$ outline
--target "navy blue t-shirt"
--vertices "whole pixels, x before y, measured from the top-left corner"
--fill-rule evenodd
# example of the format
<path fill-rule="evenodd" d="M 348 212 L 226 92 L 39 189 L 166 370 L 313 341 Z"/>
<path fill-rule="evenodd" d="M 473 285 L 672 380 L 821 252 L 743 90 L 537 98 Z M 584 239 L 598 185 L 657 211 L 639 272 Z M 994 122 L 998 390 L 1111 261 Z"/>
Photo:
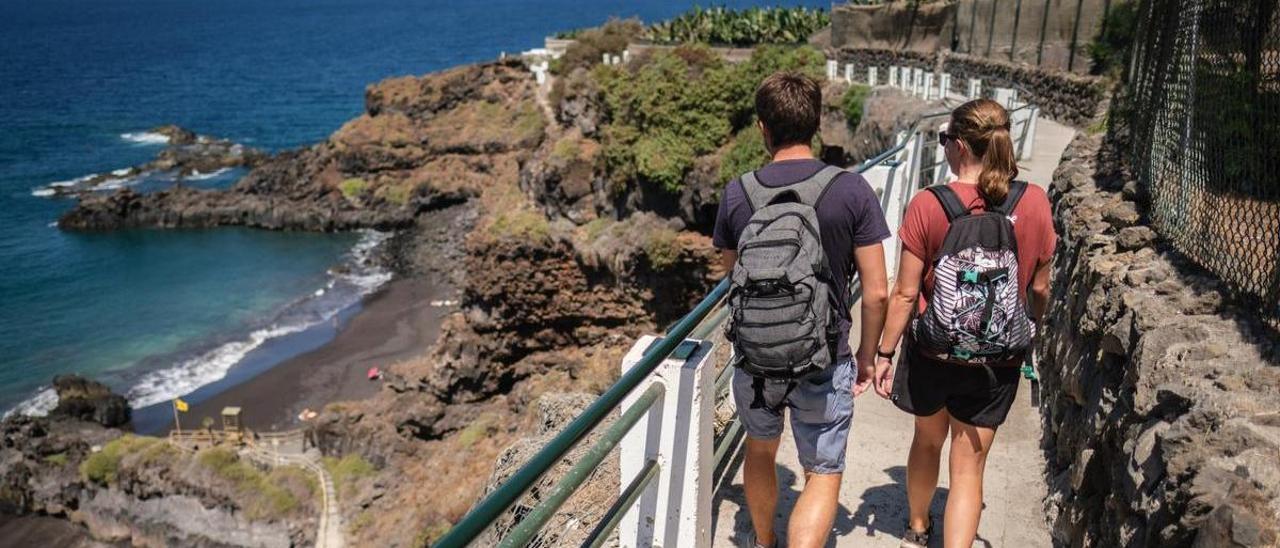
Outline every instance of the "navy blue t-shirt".
<path fill-rule="evenodd" d="M 850 303 L 848 287 L 855 271 L 853 261 L 855 248 L 878 243 L 889 237 L 890 233 L 877 196 L 862 176 L 852 172 L 847 172 L 836 177 L 817 206 L 816 210 L 823 247 L 843 302 Z M 740 236 L 753 213 L 748 203 L 740 180 L 735 179 L 726 186 L 718 211 L 713 237 L 714 246 L 720 249 L 737 250 Z M 757 179 L 766 187 L 781 187 L 810 178 L 826 165 L 817 159 L 797 159 L 770 163 L 756 172 Z M 853 357 L 847 338 L 851 325 L 851 312 L 846 304 L 840 312 L 841 322 L 840 329 L 845 335 L 839 339 L 837 359 L 843 361 Z"/>

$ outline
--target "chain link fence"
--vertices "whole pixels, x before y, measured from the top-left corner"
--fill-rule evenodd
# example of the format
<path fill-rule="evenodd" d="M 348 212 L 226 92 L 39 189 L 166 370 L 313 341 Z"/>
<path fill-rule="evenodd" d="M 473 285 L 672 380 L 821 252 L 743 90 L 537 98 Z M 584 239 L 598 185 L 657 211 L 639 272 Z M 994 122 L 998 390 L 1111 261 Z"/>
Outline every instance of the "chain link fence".
<path fill-rule="evenodd" d="M 1219 276 L 1243 303 L 1253 304 L 1266 322 L 1280 328 L 1280 9 L 1277 0 L 1142 0 L 1128 76 L 1131 110 L 1126 113 L 1132 132 L 1130 164 L 1149 201 L 1152 223 L 1182 254 Z"/>

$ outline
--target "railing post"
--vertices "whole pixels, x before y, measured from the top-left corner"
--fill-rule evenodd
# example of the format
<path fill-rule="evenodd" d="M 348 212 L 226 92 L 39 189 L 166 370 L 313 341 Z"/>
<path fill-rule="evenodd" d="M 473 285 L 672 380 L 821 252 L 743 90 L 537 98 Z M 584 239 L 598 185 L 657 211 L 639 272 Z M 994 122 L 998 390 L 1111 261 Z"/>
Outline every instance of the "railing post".
<path fill-rule="evenodd" d="M 911 90 L 913 95 L 922 96 L 921 89 L 920 89 L 923 83 L 923 69 L 919 68 L 914 68 L 913 71 L 912 86 Z"/>
<path fill-rule="evenodd" d="M 969 80 L 968 95 L 969 99 L 976 99 L 980 97 L 981 93 L 981 80 L 977 78 L 970 78 Z"/>
<path fill-rule="evenodd" d="M 945 158 L 945 147 L 939 142 L 937 146 L 935 159 L 939 159 L 943 162 L 934 169 L 936 169 L 933 184 L 945 184 L 949 182 L 951 177 L 950 167 Z M 938 132 L 945 132 L 949 126 L 949 122 L 945 122 L 939 125 Z"/>
<path fill-rule="evenodd" d="M 999 103 L 1007 109 L 1012 110 L 1016 99 L 1016 91 L 1011 88 L 1003 88 L 998 87 L 993 88 L 994 100 Z"/>
<path fill-rule="evenodd" d="M 826 72 L 827 80 L 834 80 L 837 78 L 838 70 L 838 61 L 832 59 L 828 59 L 826 63 Z"/>
<path fill-rule="evenodd" d="M 926 101 L 931 100 L 935 97 L 933 95 L 934 85 L 934 72 L 928 72 L 924 74 L 923 93 L 923 97 Z"/>
<path fill-rule="evenodd" d="M 947 72 L 943 72 L 940 77 L 939 88 L 939 97 L 945 100 L 950 96 L 951 82 L 951 74 Z"/>
<path fill-rule="evenodd" d="M 899 68 L 896 66 L 889 66 L 888 69 L 888 87 L 898 87 L 899 72 Z"/>
<path fill-rule="evenodd" d="M 711 343 L 702 341 L 686 359 L 668 358 L 622 402 L 624 409 L 653 382 L 665 384 L 665 396 L 629 432 L 620 445 L 620 478 L 630 478 L 639 474 L 648 460 L 655 459 L 660 467 L 658 481 L 650 484 L 634 507 L 624 517 L 619 527 L 619 542 L 622 547 L 674 546 L 709 547 L 711 543 L 713 426 L 712 422 L 715 403 L 714 370 L 710 365 Z M 645 336 L 635 343 L 622 361 L 623 372 L 637 363 L 657 337 Z"/>
<path fill-rule="evenodd" d="M 844 66 L 844 78 L 847 83 L 853 83 L 854 79 L 853 77 L 854 73 L 854 65 L 851 63 L 846 63 Z"/>
<path fill-rule="evenodd" d="M 868 67 L 868 85 L 873 87 L 877 85 L 877 76 L 878 68 L 874 66 Z"/>

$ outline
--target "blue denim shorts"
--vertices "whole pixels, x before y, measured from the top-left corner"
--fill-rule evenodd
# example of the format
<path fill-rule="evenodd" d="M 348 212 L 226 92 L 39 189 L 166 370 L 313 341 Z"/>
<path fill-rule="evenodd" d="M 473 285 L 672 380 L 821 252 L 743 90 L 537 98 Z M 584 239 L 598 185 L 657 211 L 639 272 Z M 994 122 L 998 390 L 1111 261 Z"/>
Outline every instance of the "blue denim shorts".
<path fill-rule="evenodd" d="M 823 474 L 841 473 L 845 463 L 845 452 L 853 414 L 854 401 L 852 391 L 855 375 L 852 361 L 846 360 L 810 377 L 798 380 L 796 385 L 786 397 L 785 408 L 789 409 L 791 425 L 801 466 L 808 472 Z M 733 374 L 732 390 L 738 413 L 749 437 L 760 439 L 778 439 L 783 431 L 783 413 L 778 403 L 784 396 L 789 381 L 766 378 L 764 389 L 765 407 L 751 409 L 751 403 L 754 398 L 753 377 L 738 369 Z"/>

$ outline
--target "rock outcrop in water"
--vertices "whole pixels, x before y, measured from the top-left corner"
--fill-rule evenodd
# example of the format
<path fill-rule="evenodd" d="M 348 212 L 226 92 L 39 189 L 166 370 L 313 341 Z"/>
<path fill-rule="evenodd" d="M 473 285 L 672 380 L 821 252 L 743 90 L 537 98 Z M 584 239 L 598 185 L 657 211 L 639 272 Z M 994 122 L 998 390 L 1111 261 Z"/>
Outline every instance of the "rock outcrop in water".
<path fill-rule="evenodd" d="M 227 140 L 197 134 L 187 129 L 172 124 L 151 129 L 145 133 L 165 139 L 167 144 L 152 161 L 135 166 L 92 175 L 71 181 L 52 184 L 37 192 L 43 196 L 92 198 L 96 194 L 122 187 L 131 181 L 148 174 L 161 173 L 171 174 L 180 181 L 186 178 L 208 176 L 230 168 L 251 168 L 263 163 L 269 157 L 265 152 Z"/>
<path fill-rule="evenodd" d="M 60 375 L 54 377 L 52 383 L 58 397 L 58 403 L 48 416 L 56 418 L 62 417 L 97 423 L 105 427 L 112 428 L 124 426 L 129 423 L 131 416 L 131 408 L 126 398 L 121 395 L 111 392 L 109 388 L 102 384 L 77 375 Z"/>

